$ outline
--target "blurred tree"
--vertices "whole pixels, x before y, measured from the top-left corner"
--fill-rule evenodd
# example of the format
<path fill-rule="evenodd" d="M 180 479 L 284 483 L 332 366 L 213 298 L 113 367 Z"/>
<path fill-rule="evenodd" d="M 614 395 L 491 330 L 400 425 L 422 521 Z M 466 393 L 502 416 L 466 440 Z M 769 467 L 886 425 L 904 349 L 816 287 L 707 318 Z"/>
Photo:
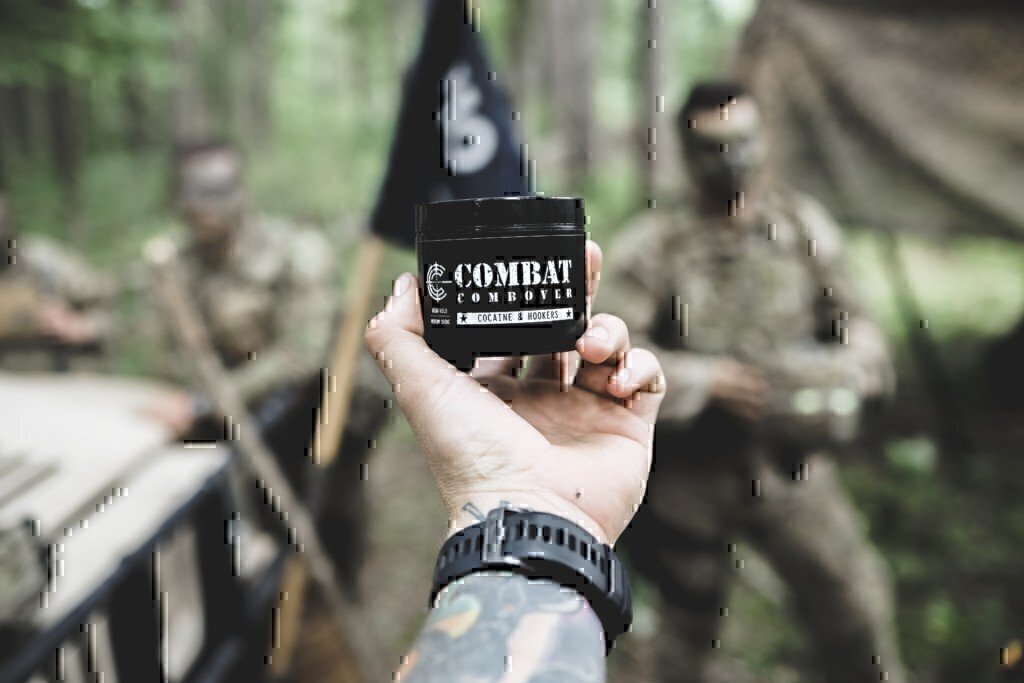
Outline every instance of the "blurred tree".
<path fill-rule="evenodd" d="M 550 74 L 548 96 L 554 107 L 556 128 L 561 132 L 565 148 L 564 163 L 567 186 L 577 193 L 589 177 L 595 137 L 595 54 L 597 50 L 602 3 L 594 0 L 561 0 L 545 4 L 548 15 L 549 63 Z"/>
<path fill-rule="evenodd" d="M 28 86 L 24 83 L 14 83 L 16 84 L 5 85 L 0 93 L 3 104 L 3 121 L 2 126 L 13 140 L 11 147 L 16 148 L 21 155 L 28 155 L 32 149 L 32 133 L 30 125 L 30 101 L 31 93 Z"/>
<path fill-rule="evenodd" d="M 246 31 L 248 38 L 246 48 L 248 68 L 245 80 L 248 123 L 247 130 L 255 137 L 262 138 L 270 132 L 271 124 L 271 87 L 273 71 L 273 57 L 275 44 L 273 32 L 276 22 L 276 5 L 273 0 L 249 0 L 246 4 Z"/>
<path fill-rule="evenodd" d="M 46 96 L 49 116 L 50 148 L 54 168 L 64 188 L 65 195 L 64 218 L 70 226 L 77 226 L 75 219 L 80 204 L 79 177 L 81 135 L 76 125 L 77 103 L 68 71 L 57 62 L 46 65 L 47 78 Z M 67 49 L 73 40 L 73 15 L 77 6 L 70 0 L 44 0 L 43 4 L 55 19 L 58 32 L 59 48 Z M 81 236 L 78 230 L 71 230 L 75 242 L 80 242 Z"/>
<path fill-rule="evenodd" d="M 133 64 L 126 64 L 124 72 L 120 80 L 121 97 L 124 115 L 124 126 L 128 142 L 131 148 L 137 151 L 147 142 L 146 115 L 146 104 L 140 80 L 138 66 Z M 118 0 L 118 5 L 123 14 L 130 14 L 134 0 Z"/>
<path fill-rule="evenodd" d="M 666 0 L 638 0 L 638 32 L 636 65 L 638 90 L 637 97 L 636 152 L 640 182 L 640 196 L 643 201 L 650 202 L 655 198 L 655 179 L 663 162 L 659 155 L 664 156 L 664 144 L 659 145 L 659 136 L 664 140 L 666 131 L 664 126 L 659 130 L 660 115 L 665 109 L 664 85 L 662 74 L 664 66 L 663 59 L 667 48 L 663 27 Z"/>
<path fill-rule="evenodd" d="M 175 83 L 173 90 L 173 137 L 175 142 L 211 136 L 213 128 L 209 106 L 204 97 L 201 78 L 200 45 L 205 12 L 201 4 L 192 0 L 167 0 L 174 15 L 177 36 L 174 47 Z"/>
<path fill-rule="evenodd" d="M 530 0 L 521 0 L 504 18 L 504 24 L 506 28 L 505 43 L 509 57 L 508 62 L 508 79 L 511 91 L 517 100 L 521 101 L 529 87 L 528 80 L 536 74 L 536 69 L 529 68 L 533 62 L 529 57 L 530 53 L 531 21 L 534 5 Z"/>
<path fill-rule="evenodd" d="M 121 140 L 139 141 L 145 125 L 141 117 L 143 99 L 135 74 L 144 57 L 153 58 L 152 48 L 163 42 L 152 16 L 151 0 L 122 0 L 112 3 L 95 0 L 5 0 L 0 6 L 0 96 L 8 157 L 16 149 L 24 157 L 46 150 L 53 173 L 63 189 L 60 218 L 65 225 L 73 225 L 80 206 L 80 168 L 90 140 L 112 112 L 119 112 L 123 101 L 128 125 L 120 125 Z M 104 89 L 111 83 L 123 83 L 124 97 L 110 97 Z"/>
<path fill-rule="evenodd" d="M 77 102 L 70 83 L 65 76 L 55 73 L 51 78 L 46 93 L 50 130 L 50 149 L 55 170 L 64 187 L 66 201 L 64 218 L 73 224 L 80 202 L 79 169 L 81 154 L 80 148 L 81 142 L 80 132 L 76 126 Z M 76 233 L 75 238 L 81 239 Z"/>

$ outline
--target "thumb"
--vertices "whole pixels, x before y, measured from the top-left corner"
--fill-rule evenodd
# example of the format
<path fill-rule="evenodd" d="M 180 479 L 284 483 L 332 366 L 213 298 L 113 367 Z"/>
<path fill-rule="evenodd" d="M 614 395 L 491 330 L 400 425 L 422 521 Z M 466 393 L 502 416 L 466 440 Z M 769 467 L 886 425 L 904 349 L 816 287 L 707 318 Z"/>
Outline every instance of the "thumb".
<path fill-rule="evenodd" d="M 414 431 L 423 451 L 434 464 L 451 463 L 468 444 L 492 442 L 495 434 L 509 435 L 509 439 L 522 441 L 529 429 L 503 401 L 484 389 L 469 375 L 459 371 L 429 348 L 423 337 L 424 326 L 417 278 L 406 272 L 395 281 L 394 291 L 383 310 L 371 320 L 365 332 L 365 341 L 391 385 L 398 403 Z"/>
<path fill-rule="evenodd" d="M 418 399 L 434 385 L 453 381 L 459 373 L 454 367 L 435 354 L 427 345 L 423 337 L 424 329 L 417 278 L 407 271 L 395 280 L 392 294 L 381 311 L 368 324 L 364 337 L 366 345 L 390 383 L 404 410 L 408 401 Z"/>

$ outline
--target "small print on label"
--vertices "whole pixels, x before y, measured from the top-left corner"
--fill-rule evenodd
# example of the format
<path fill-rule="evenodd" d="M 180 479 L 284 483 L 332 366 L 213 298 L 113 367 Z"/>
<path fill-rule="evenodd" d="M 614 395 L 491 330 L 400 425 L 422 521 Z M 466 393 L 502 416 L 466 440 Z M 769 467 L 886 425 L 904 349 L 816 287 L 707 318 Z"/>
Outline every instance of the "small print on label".
<path fill-rule="evenodd" d="M 540 323 L 571 320 L 574 316 L 572 307 L 565 308 L 539 309 L 517 311 L 459 312 L 457 318 L 457 326 L 505 325 L 535 324 Z"/>

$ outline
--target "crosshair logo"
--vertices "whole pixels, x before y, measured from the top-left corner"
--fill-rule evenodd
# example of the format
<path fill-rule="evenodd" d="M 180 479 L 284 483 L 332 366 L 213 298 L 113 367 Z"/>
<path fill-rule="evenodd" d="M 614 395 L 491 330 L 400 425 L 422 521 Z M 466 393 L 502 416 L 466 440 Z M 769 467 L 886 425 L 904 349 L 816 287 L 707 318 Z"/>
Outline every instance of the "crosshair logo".
<path fill-rule="evenodd" d="M 446 271 L 443 266 L 436 262 L 427 268 L 426 277 L 426 281 L 427 291 L 430 297 L 436 302 L 440 302 L 445 298 L 447 293 L 441 285 L 451 283 L 451 279 L 447 280 L 442 279 Z"/>

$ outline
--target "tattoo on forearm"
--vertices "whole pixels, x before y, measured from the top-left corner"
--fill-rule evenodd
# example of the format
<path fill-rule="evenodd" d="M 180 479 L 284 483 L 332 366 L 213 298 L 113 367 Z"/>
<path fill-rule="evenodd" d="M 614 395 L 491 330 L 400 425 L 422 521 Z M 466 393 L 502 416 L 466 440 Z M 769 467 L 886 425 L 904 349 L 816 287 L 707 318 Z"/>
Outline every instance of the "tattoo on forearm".
<path fill-rule="evenodd" d="M 482 572 L 453 583 L 445 589 L 409 655 L 403 658 L 403 663 L 393 680 L 411 683 L 441 682 L 448 683 L 587 683 L 605 681 L 604 637 L 601 624 L 585 599 L 575 591 L 550 581 L 531 581 L 522 576 L 501 572 Z"/>
<path fill-rule="evenodd" d="M 486 518 L 484 514 L 476 505 L 471 502 L 465 504 L 461 509 L 465 511 L 473 517 L 479 522 L 483 522 Z"/>

